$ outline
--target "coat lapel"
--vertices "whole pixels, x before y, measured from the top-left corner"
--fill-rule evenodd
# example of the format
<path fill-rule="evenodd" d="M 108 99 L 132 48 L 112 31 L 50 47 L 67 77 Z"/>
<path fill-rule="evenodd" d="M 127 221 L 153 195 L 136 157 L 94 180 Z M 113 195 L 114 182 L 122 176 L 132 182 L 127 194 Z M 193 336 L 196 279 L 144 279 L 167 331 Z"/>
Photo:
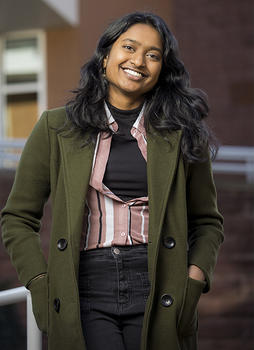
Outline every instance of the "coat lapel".
<path fill-rule="evenodd" d="M 170 134 L 170 142 L 166 141 L 161 135 L 154 131 L 147 134 L 147 167 L 148 185 L 149 207 L 149 231 L 150 239 L 154 232 L 158 235 L 161 230 L 168 196 L 170 191 L 178 161 L 179 150 L 181 135 L 181 131 L 175 131 Z M 66 195 L 68 222 L 68 230 L 72 238 L 73 249 L 79 249 L 80 239 L 80 234 L 82 230 L 85 200 L 90 178 L 94 151 L 94 145 L 89 144 L 88 146 L 82 148 L 79 140 L 72 137 L 67 137 L 63 134 L 58 135 L 61 153 L 61 157 L 64 167 L 64 183 Z"/>
<path fill-rule="evenodd" d="M 66 195 L 68 222 L 68 230 L 71 237 L 73 249 L 79 252 L 80 236 L 82 229 L 85 203 L 85 199 L 89 183 L 92 165 L 94 150 L 94 145 L 90 144 L 84 147 L 81 147 L 81 140 L 77 138 L 66 136 L 63 133 L 58 135 L 61 153 L 61 157 L 64 169 L 64 183 Z"/>
<path fill-rule="evenodd" d="M 147 162 L 148 190 L 149 202 L 149 235 L 151 239 L 154 233 L 157 235 L 161 232 L 167 201 L 169 195 L 178 161 L 179 151 L 180 148 L 181 130 L 175 131 L 169 134 L 169 141 L 165 140 L 158 132 L 154 131 L 152 133 L 148 133 L 147 142 L 147 153 L 148 155 Z"/>

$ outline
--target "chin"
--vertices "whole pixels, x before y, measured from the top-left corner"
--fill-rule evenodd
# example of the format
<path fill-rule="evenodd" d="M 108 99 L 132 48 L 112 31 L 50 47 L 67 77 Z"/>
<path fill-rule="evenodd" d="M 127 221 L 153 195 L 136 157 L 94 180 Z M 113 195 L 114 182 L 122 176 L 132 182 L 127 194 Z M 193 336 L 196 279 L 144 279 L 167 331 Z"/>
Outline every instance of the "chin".
<path fill-rule="evenodd" d="M 125 86 L 121 88 L 123 89 L 122 90 L 123 92 L 132 94 L 133 92 L 133 94 L 142 95 L 146 92 L 143 91 L 143 89 L 138 88 L 134 86 L 135 87 L 131 86 Z"/>

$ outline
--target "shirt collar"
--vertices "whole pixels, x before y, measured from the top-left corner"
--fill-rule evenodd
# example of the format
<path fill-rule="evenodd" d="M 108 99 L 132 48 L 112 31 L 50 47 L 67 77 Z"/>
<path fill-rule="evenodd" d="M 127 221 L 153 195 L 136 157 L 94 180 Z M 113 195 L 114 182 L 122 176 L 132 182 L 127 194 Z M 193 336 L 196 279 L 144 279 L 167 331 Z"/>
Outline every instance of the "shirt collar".
<path fill-rule="evenodd" d="M 144 103 L 142 108 L 137 118 L 132 127 L 138 130 L 142 133 L 145 134 L 144 121 L 144 114 L 145 104 L 147 103 Z M 116 132 L 118 128 L 117 124 L 109 109 L 109 108 L 106 102 L 104 100 L 104 106 L 108 121 L 109 125 L 109 127 L 112 131 Z"/>

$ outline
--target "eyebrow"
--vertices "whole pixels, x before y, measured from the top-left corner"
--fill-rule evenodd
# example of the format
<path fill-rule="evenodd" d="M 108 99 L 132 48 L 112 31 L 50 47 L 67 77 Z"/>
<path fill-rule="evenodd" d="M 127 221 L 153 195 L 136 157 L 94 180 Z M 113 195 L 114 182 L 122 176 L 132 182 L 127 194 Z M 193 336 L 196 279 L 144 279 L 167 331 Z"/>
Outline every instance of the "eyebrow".
<path fill-rule="evenodd" d="M 133 39 L 127 38 L 122 40 L 123 41 L 129 41 L 136 44 L 141 45 L 141 43 Z M 148 50 L 154 50 L 160 52 L 162 55 L 162 50 L 160 48 L 153 46 L 152 46 L 148 48 L 150 49 Z"/>

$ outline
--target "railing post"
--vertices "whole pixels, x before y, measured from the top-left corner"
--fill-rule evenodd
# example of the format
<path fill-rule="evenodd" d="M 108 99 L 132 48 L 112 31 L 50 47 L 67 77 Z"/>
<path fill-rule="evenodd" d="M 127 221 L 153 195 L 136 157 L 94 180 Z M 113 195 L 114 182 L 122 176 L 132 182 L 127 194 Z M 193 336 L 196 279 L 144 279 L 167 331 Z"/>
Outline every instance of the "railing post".
<path fill-rule="evenodd" d="M 0 291 L 0 306 L 7 305 L 20 302 L 26 300 L 27 306 L 27 350 L 42 350 L 42 333 L 38 328 L 33 314 L 32 307 L 32 301 L 30 291 L 23 287 L 19 287 L 17 288 L 11 289 L 3 291 Z"/>
<path fill-rule="evenodd" d="M 32 301 L 30 292 L 28 290 L 27 297 L 27 350 L 41 350 L 42 348 L 42 334 L 40 330 L 38 328 L 33 314 L 32 307 Z"/>

